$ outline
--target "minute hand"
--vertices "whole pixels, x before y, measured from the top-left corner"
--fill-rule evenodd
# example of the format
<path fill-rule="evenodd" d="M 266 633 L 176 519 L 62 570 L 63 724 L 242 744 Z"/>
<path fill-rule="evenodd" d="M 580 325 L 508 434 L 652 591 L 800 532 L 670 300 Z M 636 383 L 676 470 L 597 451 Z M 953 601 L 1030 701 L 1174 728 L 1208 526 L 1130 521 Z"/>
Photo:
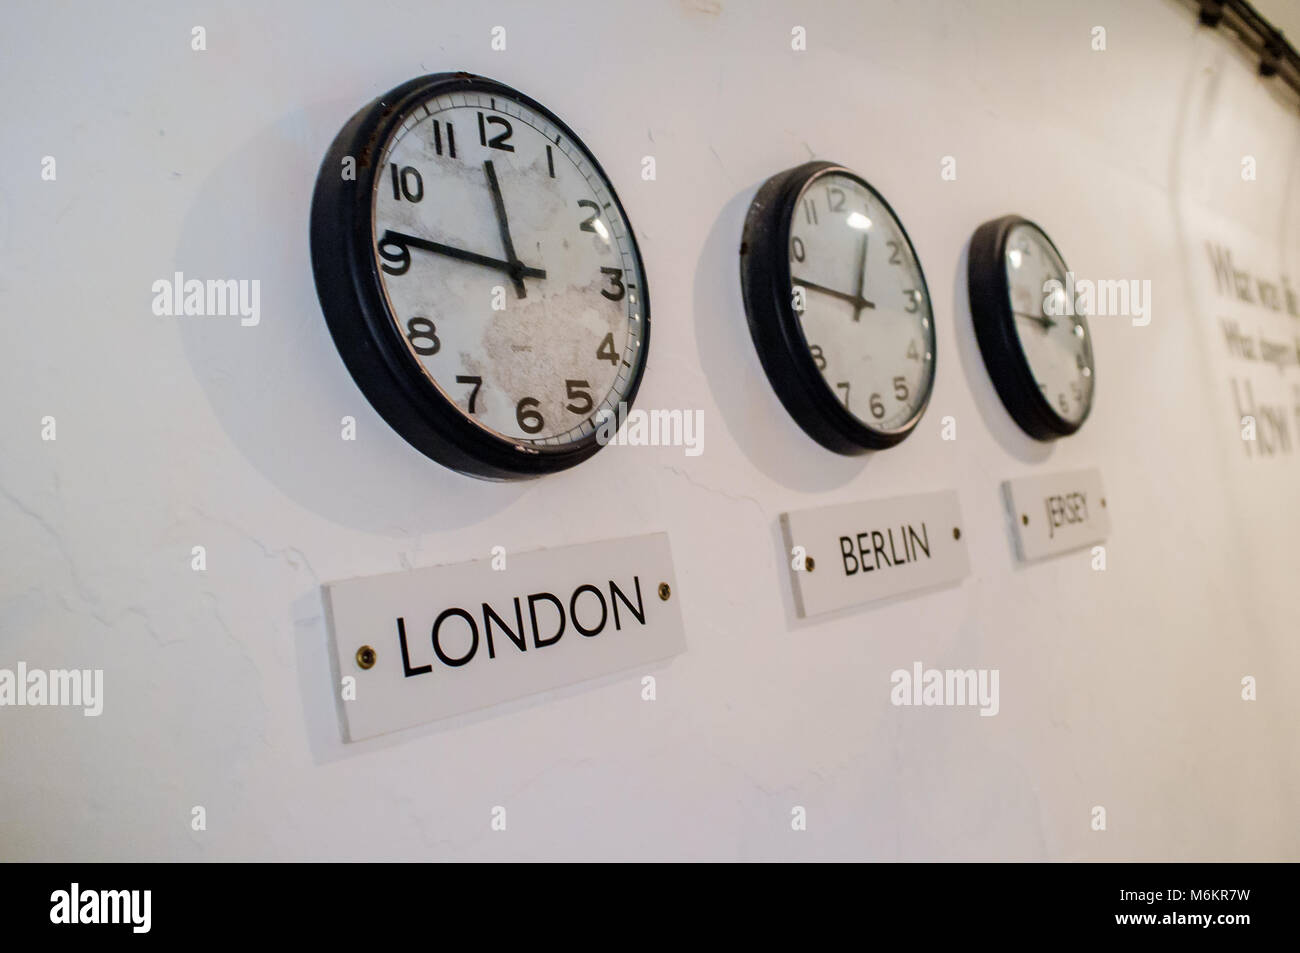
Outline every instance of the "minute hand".
<path fill-rule="evenodd" d="M 874 303 L 866 300 L 859 296 L 797 278 L 793 278 L 791 283 L 846 301 L 860 308 L 875 309 Z"/>
<path fill-rule="evenodd" d="M 416 248 L 512 274 L 519 268 L 519 272 L 522 276 L 542 279 L 546 278 L 546 270 L 525 266 L 520 267 L 513 265 L 509 262 L 407 234 L 387 229 L 377 244 L 381 247 L 386 244 L 390 244 Z"/>
<path fill-rule="evenodd" d="M 1045 315 L 1036 315 L 1019 311 L 1012 312 L 1018 316 L 1038 323 L 1046 331 L 1058 323 Z"/>
<path fill-rule="evenodd" d="M 512 269 L 511 274 L 518 298 L 526 298 L 526 289 L 520 269 L 522 264 L 515 251 L 509 228 L 507 215 L 502 194 L 492 160 L 486 160 L 483 165 L 492 196 L 497 220 L 504 250 Z"/>

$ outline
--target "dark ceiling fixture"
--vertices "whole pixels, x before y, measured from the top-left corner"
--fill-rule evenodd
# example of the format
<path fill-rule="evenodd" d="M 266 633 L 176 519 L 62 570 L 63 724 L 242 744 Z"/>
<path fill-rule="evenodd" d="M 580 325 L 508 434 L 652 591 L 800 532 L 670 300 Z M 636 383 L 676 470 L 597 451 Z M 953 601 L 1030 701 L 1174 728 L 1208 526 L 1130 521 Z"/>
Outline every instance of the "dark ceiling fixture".
<path fill-rule="evenodd" d="M 1280 77 L 1291 89 L 1300 94 L 1300 55 L 1276 28 L 1245 0 L 1195 0 L 1199 7 L 1199 20 L 1202 25 L 1213 28 L 1222 25 L 1233 31 L 1252 53 L 1259 58 L 1258 71 L 1263 78 Z"/>

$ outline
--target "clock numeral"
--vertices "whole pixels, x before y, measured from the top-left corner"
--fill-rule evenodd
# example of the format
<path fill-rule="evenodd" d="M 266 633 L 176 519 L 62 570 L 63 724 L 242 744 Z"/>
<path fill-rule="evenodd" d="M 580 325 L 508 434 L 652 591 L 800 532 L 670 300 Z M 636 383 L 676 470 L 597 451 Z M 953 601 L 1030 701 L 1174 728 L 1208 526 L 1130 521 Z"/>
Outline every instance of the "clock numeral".
<path fill-rule="evenodd" d="M 1074 401 L 1081 403 L 1083 398 L 1082 395 L 1082 389 L 1080 385 L 1077 381 L 1070 382 L 1070 387 Z"/>
<path fill-rule="evenodd" d="M 877 419 L 883 418 L 885 412 L 885 408 L 879 394 L 874 392 L 869 399 L 869 408 L 873 416 Z"/>
<path fill-rule="evenodd" d="M 456 382 L 462 384 L 469 384 L 473 385 L 469 396 L 468 405 L 468 412 L 472 414 L 476 413 L 476 399 L 482 384 L 482 376 L 457 375 Z"/>
<path fill-rule="evenodd" d="M 904 264 L 900 257 L 900 243 L 896 241 L 886 241 L 891 253 L 887 263 L 893 265 L 900 265 Z"/>
<path fill-rule="evenodd" d="M 600 290 L 603 296 L 612 301 L 622 300 L 625 295 L 626 291 L 623 281 L 623 274 L 622 269 L 614 267 L 601 267 L 601 273 L 609 277 L 611 288 Z"/>
<path fill-rule="evenodd" d="M 901 402 L 907 400 L 910 394 L 905 378 L 901 376 L 893 377 L 893 384 L 896 400 Z"/>
<path fill-rule="evenodd" d="M 806 251 L 804 243 L 799 237 L 792 238 L 792 255 L 797 262 L 801 262 L 805 261 L 806 255 Z"/>
<path fill-rule="evenodd" d="M 434 119 L 432 123 L 433 141 L 435 152 L 438 156 L 443 156 L 443 144 L 442 125 L 441 121 Z M 446 138 L 448 151 L 450 158 L 456 158 L 454 131 L 452 123 L 446 122 Z"/>
<path fill-rule="evenodd" d="M 517 405 L 517 423 L 524 432 L 530 434 L 535 434 L 543 430 L 544 424 L 542 416 L 535 408 L 541 403 L 535 398 L 522 398 Z"/>
<path fill-rule="evenodd" d="M 418 170 L 410 166 L 399 169 L 395 162 L 390 164 L 393 193 L 394 200 L 405 198 L 408 202 L 417 203 L 422 200 L 424 192 L 422 178 Z"/>
<path fill-rule="evenodd" d="M 486 116 L 481 112 L 477 112 L 480 137 L 480 144 L 490 148 L 511 152 L 515 151 L 513 146 L 507 143 L 513 132 L 512 126 L 508 120 L 500 116 Z M 488 139 L 485 124 L 503 127 L 503 131 Z"/>
<path fill-rule="evenodd" d="M 547 160 L 549 176 L 552 178 L 556 178 L 552 149 L 551 145 L 547 145 L 546 148 Z"/>
<path fill-rule="evenodd" d="M 827 192 L 828 211 L 833 212 L 839 212 L 843 210 L 846 194 L 842 189 L 828 185 Z"/>
<path fill-rule="evenodd" d="M 837 382 L 835 386 L 843 389 L 843 400 L 846 410 L 849 406 L 850 382 Z"/>
<path fill-rule="evenodd" d="M 392 275 L 398 275 L 405 274 L 409 269 L 411 262 L 410 249 L 402 242 L 394 239 L 388 238 L 387 234 L 378 246 L 379 255 L 386 261 L 380 264 L 383 271 Z M 396 252 L 391 250 L 395 248 Z"/>
<path fill-rule="evenodd" d="M 585 414 L 591 411 L 594 405 L 593 396 L 586 390 L 590 385 L 586 380 L 565 380 L 567 397 L 571 401 L 583 401 L 582 406 L 577 406 L 573 403 L 566 404 L 565 409 L 576 414 Z"/>
<path fill-rule="evenodd" d="M 805 216 L 808 224 L 818 224 L 818 217 L 815 205 L 815 198 L 810 196 L 803 201 Z"/>
<path fill-rule="evenodd" d="M 919 361 L 920 359 L 919 352 L 916 341 L 912 340 L 909 344 L 906 354 L 906 359 L 914 361 Z"/>
<path fill-rule="evenodd" d="M 823 350 L 820 345 L 810 345 L 809 350 L 816 366 L 820 371 L 825 371 L 827 367 L 827 362 Z"/>
<path fill-rule="evenodd" d="M 917 289 L 909 289 L 904 292 L 908 300 L 908 306 L 904 308 L 904 311 L 909 314 L 917 312 L 919 307 L 920 293 Z"/>
<path fill-rule="evenodd" d="M 407 323 L 408 339 L 416 353 L 422 355 L 433 355 L 439 352 L 441 343 L 436 334 L 436 327 L 430 319 L 423 317 L 413 317 Z M 428 342 L 424 344 L 418 343 L 422 340 Z"/>
<path fill-rule="evenodd" d="M 619 357 L 615 350 L 614 340 L 612 332 L 606 334 L 596 352 L 596 357 L 602 360 L 606 360 L 613 365 L 617 366 Z"/>
<path fill-rule="evenodd" d="M 585 199 L 581 199 L 576 202 L 580 208 L 586 208 L 591 210 L 591 215 L 579 223 L 580 230 L 599 234 L 594 224 L 600 213 L 600 205 L 594 201 Z"/>
<path fill-rule="evenodd" d="M 1070 412 L 1069 405 L 1065 395 L 1062 393 L 1058 395 L 1058 405 L 1064 414 L 1069 414 Z"/>

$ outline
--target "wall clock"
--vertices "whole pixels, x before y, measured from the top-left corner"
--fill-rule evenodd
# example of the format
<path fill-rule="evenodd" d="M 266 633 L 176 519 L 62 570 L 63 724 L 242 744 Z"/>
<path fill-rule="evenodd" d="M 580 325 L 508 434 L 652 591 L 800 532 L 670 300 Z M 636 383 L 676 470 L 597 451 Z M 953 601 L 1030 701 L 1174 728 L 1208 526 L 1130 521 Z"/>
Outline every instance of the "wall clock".
<path fill-rule="evenodd" d="M 934 381 L 936 344 L 931 304 L 923 272 L 907 233 L 886 200 L 861 177 L 834 162 L 810 162 L 771 177 L 757 192 L 745 221 L 740 257 L 742 290 L 749 329 L 767 377 L 788 412 L 807 433 L 825 447 L 843 454 L 858 454 L 895 445 L 914 429 L 929 401 Z"/>
<path fill-rule="evenodd" d="M 1086 319 L 1067 298 L 1067 268 L 1059 251 L 1040 227 L 1018 216 L 1010 215 L 982 224 L 972 236 L 968 260 L 968 283 L 972 316 L 979 347 L 1000 399 L 1017 424 L 1031 437 L 1045 441 L 1076 433 L 1091 410 L 1095 384 L 1095 371 L 1091 339 Z"/>
<path fill-rule="evenodd" d="M 629 221 L 609 179 L 581 140 L 546 107 L 501 83 L 464 73 L 443 73 L 412 79 L 362 108 L 343 127 L 324 158 L 316 183 L 311 214 L 311 249 L 317 292 L 333 339 L 350 373 L 371 404 L 398 433 L 424 454 L 460 472 L 488 479 L 527 478 L 573 466 L 599 450 L 598 427 L 609 417 L 615 427 L 634 399 L 645 367 L 651 321 L 644 268 Z"/>

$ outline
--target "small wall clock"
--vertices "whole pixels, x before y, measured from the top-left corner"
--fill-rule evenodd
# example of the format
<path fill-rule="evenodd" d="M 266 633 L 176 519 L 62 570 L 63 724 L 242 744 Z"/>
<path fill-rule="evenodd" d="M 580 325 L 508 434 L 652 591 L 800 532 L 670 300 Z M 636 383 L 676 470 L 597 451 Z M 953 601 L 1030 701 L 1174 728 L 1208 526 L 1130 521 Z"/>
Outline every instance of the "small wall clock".
<path fill-rule="evenodd" d="M 968 260 L 968 284 L 972 317 L 980 350 L 1000 399 L 1017 424 L 1033 438 L 1046 441 L 1075 433 L 1091 411 L 1095 385 L 1095 370 L 1091 339 L 1086 319 L 1067 298 L 1067 268 L 1059 251 L 1041 228 L 1020 216 L 1010 215 L 982 224 L 972 236 Z"/>
<path fill-rule="evenodd" d="M 774 175 L 758 190 L 745 221 L 740 257 L 742 290 L 749 327 L 764 370 L 783 405 L 805 432 L 827 448 L 842 454 L 858 454 L 895 445 L 913 431 L 929 401 L 934 381 L 936 342 L 931 303 L 923 272 L 907 233 L 886 200 L 861 177 L 836 163 L 816 161 Z"/>
<path fill-rule="evenodd" d="M 546 107 L 501 83 L 464 73 L 444 73 L 415 78 L 364 106 L 343 127 L 324 158 L 316 183 L 311 215 L 311 247 L 316 286 L 328 326 L 345 364 L 367 399 L 396 431 L 421 452 L 460 472 L 492 480 L 531 477 L 573 466 L 598 451 L 600 424 L 610 417 L 615 427 L 635 397 L 647 360 L 650 314 L 644 269 L 630 223 L 608 177 L 582 141 Z"/>

